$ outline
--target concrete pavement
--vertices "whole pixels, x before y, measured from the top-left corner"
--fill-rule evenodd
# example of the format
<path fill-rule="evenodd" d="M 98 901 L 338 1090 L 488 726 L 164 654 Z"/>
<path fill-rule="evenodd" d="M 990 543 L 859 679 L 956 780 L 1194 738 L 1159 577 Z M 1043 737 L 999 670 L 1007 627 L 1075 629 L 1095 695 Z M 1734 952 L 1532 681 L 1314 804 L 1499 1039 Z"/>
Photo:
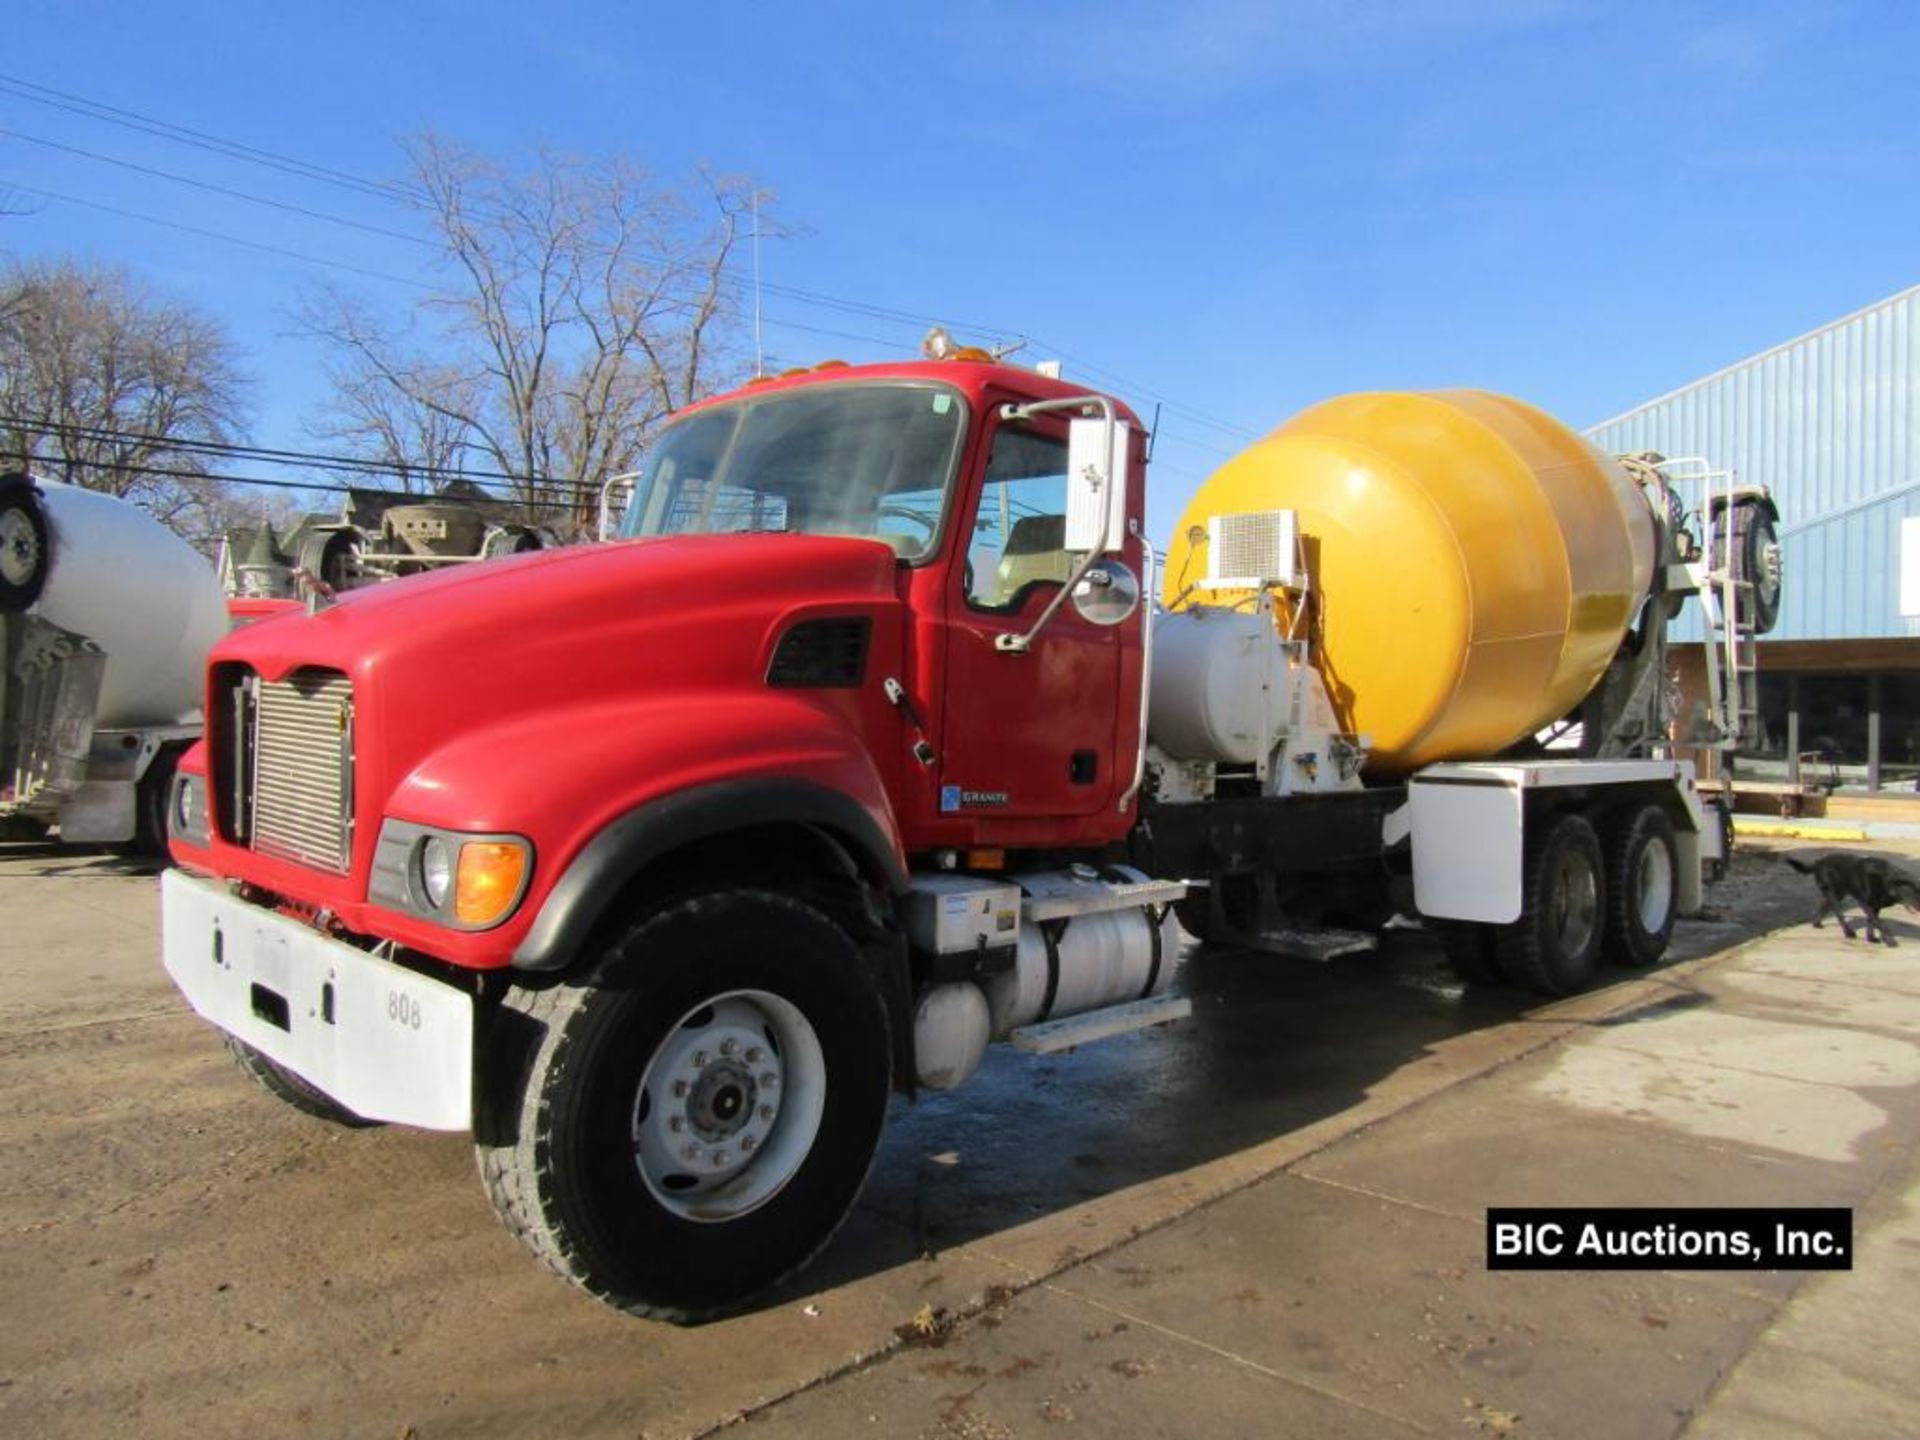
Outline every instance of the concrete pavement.
<path fill-rule="evenodd" d="M 1907 945 L 1888 950 L 1797 925 L 1707 961 L 1676 967 L 1605 993 L 1537 1011 L 1515 1024 L 1556 1027 L 1551 1042 L 1327 1144 L 1143 1237 L 1056 1273 L 935 1345 L 910 1346 L 866 1371 L 754 1415 L 745 1432 L 773 1436 L 843 1434 L 993 1436 L 1064 1432 L 1137 1436 L 1491 1434 L 1525 1436 L 1880 1437 L 1920 1434 L 1920 1378 L 1909 1358 L 1920 1318 L 1920 1170 L 1914 1162 L 1920 1110 L 1920 927 L 1895 922 Z M 1488 1273 L 1483 1265 L 1484 1211 L 1488 1205 L 1855 1205 L 1858 1246 L 1854 1272 L 1810 1278 L 1784 1273 Z"/>
<path fill-rule="evenodd" d="M 155 962 L 152 878 L 101 858 L 15 848 L 0 862 L 0 1292 L 0 1429 L 16 1434 L 687 1435 L 728 1429 L 794 1435 L 1545 1435 L 1798 1434 L 1817 1412 L 1825 1434 L 1899 1434 L 1920 1411 L 1897 1358 L 1913 1324 L 1911 1207 L 1902 1208 L 1920 1116 L 1920 930 L 1895 922 L 1908 946 L 1879 951 L 1801 926 L 1721 955 L 1744 935 L 1812 913 L 1811 885 L 1752 855 L 1680 940 L 1688 962 L 1556 1006 L 1457 991 L 1423 942 L 1406 938 L 1366 965 L 1312 968 L 1202 951 L 1181 980 L 1197 1008 L 1191 1023 L 1049 1059 L 997 1053 L 974 1086 L 897 1111 L 865 1201 L 820 1266 L 754 1313 L 692 1331 L 637 1324 L 595 1307 L 533 1265 L 491 1219 L 460 1138 L 331 1130 L 277 1106 L 224 1063 L 217 1040 L 176 1002 Z M 1486 1274 L 1481 1215 L 1489 1203 L 1859 1204 L 1860 1268 L 1801 1287 L 1789 1276 Z"/>

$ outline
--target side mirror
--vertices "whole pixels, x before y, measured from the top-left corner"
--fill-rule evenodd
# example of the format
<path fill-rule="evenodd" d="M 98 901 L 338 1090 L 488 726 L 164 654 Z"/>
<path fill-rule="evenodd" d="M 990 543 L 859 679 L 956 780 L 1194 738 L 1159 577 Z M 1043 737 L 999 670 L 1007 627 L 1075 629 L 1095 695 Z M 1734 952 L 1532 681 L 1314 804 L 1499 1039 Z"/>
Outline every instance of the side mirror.
<path fill-rule="evenodd" d="M 1116 557 L 1108 557 L 1087 570 L 1071 590 L 1071 603 L 1082 619 L 1095 626 L 1110 627 L 1123 623 L 1134 614 L 1142 599 L 1140 583 L 1128 566 Z"/>
<path fill-rule="evenodd" d="M 1074 553 L 1118 553 L 1127 535 L 1126 499 L 1130 430 L 1109 417 L 1071 419 L 1068 429 L 1068 476 L 1064 549 Z"/>
<path fill-rule="evenodd" d="M 636 471 L 617 474 L 608 478 L 601 488 L 596 536 L 598 541 L 605 542 L 620 528 L 641 472 Z M 614 497 L 618 489 L 626 492 L 616 501 Z"/>

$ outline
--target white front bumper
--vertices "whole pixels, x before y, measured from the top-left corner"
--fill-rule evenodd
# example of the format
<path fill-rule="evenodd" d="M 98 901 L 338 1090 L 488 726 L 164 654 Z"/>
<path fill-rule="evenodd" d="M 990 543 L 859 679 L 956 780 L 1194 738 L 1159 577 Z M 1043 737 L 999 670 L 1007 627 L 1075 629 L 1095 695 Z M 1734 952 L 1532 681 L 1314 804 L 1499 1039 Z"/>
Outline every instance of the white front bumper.
<path fill-rule="evenodd" d="M 441 1130 L 467 1130 L 472 1123 L 473 997 L 452 987 L 325 936 L 298 921 L 235 899 L 219 884 L 171 869 L 162 875 L 164 965 L 196 1013 L 295 1073 L 361 1117 Z"/>

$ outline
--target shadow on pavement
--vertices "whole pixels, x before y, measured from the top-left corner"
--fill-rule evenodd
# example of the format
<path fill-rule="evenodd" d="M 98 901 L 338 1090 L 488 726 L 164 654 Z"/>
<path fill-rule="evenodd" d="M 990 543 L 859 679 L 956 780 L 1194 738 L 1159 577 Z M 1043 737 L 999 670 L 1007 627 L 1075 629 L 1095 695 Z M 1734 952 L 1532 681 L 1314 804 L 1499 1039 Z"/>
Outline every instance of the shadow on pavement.
<path fill-rule="evenodd" d="M 1038 1058 L 995 1046 L 979 1072 L 957 1092 L 897 1101 L 855 1223 L 795 1285 L 765 1299 L 771 1306 L 1009 1230 L 1039 1218 L 1257 1146 L 1349 1109 L 1385 1078 L 1457 1037 L 1527 1019 L 1547 1001 L 1509 989 L 1465 989 L 1452 975 L 1435 943 L 1419 931 L 1389 931 L 1380 953 L 1317 965 L 1235 950 L 1193 947 L 1175 987 L 1194 1001 L 1193 1016 L 1177 1025 L 1108 1041 L 1071 1054 Z M 1682 922 L 1671 952 L 1673 962 L 1708 955 L 1807 917 L 1811 908 L 1797 887 L 1779 885 L 1772 854 L 1745 857 L 1726 886 L 1710 891 L 1706 919 Z M 1692 982 L 1676 977 L 1666 994 L 1598 1024 L 1617 1024 L 1712 1003 Z M 1661 971 L 1610 970 L 1601 985 L 1660 978 Z"/>

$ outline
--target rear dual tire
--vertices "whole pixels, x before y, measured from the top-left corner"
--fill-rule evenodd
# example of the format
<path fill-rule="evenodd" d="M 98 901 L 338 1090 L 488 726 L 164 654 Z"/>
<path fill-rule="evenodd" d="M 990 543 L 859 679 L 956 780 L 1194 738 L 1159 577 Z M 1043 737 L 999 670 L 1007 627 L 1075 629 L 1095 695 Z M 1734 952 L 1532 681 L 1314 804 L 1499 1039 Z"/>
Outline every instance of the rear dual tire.
<path fill-rule="evenodd" d="M 1472 985 L 1504 981 L 1552 997 L 1571 995 L 1590 986 L 1603 959 L 1634 968 L 1652 967 L 1665 955 L 1677 917 L 1678 853 L 1672 821 L 1657 804 L 1630 807 L 1612 818 L 1603 836 L 1583 813 L 1565 813 L 1531 830 L 1523 862 L 1522 914 L 1504 927 L 1439 920 L 1432 925 L 1456 974 Z"/>
<path fill-rule="evenodd" d="M 1590 822 L 1581 814 L 1562 814 L 1529 836 L 1523 862 L 1523 907 L 1519 919 L 1495 932 L 1494 950 L 1500 969 L 1510 982 L 1552 997 L 1574 994 L 1590 985 L 1599 965 L 1605 911 L 1603 858 L 1599 838 Z"/>
<path fill-rule="evenodd" d="M 1605 840 L 1606 880 L 1606 922 L 1603 951 L 1610 961 L 1632 968 L 1647 968 L 1659 963 L 1667 950 L 1677 918 L 1679 868 L 1674 827 L 1664 810 L 1650 804 L 1626 810 L 1608 828 Z"/>

